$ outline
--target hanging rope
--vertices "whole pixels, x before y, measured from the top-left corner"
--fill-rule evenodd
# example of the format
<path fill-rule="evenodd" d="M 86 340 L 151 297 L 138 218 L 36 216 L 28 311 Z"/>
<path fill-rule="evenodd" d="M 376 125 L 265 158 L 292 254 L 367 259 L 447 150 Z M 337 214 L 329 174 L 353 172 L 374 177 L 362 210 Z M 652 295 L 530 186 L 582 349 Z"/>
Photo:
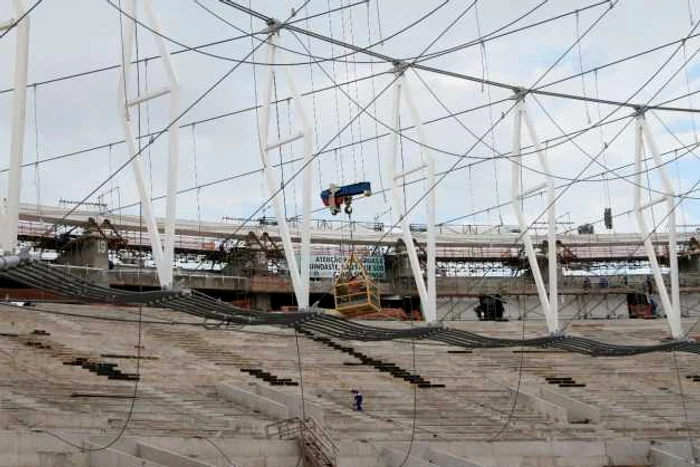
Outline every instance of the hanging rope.
<path fill-rule="evenodd" d="M 693 97 L 691 93 L 690 78 L 688 67 L 688 61 L 686 44 L 685 40 L 682 45 L 683 54 L 684 60 L 684 70 L 686 85 L 687 95 L 687 99 L 692 109 L 693 103 Z M 697 145 L 698 142 L 698 134 L 696 126 L 695 117 L 693 113 L 690 116 L 693 130 L 694 140 Z"/>
<path fill-rule="evenodd" d="M 687 0 L 688 14 L 689 14 L 690 26 L 692 27 L 695 23 L 693 16 L 692 8 L 691 4 L 691 0 Z"/>
<path fill-rule="evenodd" d="M 378 28 L 379 40 L 380 45 L 383 46 L 384 44 L 382 29 L 381 24 L 381 16 L 380 11 L 379 0 L 377 0 L 374 2 L 376 6 L 376 11 Z M 368 8 L 369 6 L 369 1 L 368 3 Z"/>
<path fill-rule="evenodd" d="M 197 149 L 196 128 L 196 123 L 191 126 L 192 137 L 194 169 L 193 173 L 195 186 L 197 187 L 196 192 L 197 213 L 198 231 L 200 242 L 202 239 L 202 233 L 201 210 L 201 204 L 200 199 L 201 191 L 201 187 L 199 183 L 198 168 L 198 153 Z"/>
<path fill-rule="evenodd" d="M 684 189 L 682 185 L 682 181 L 680 173 L 680 162 L 676 159 L 675 163 L 676 171 L 676 175 L 678 188 L 678 192 L 682 193 Z M 682 197 L 677 207 L 680 212 L 681 222 L 682 225 L 687 225 L 687 222 L 683 200 Z M 677 156 L 677 149 L 674 153 L 674 157 Z"/>
<path fill-rule="evenodd" d="M 278 148 L 280 171 L 281 176 L 280 181 L 281 193 L 283 198 L 284 214 L 285 218 L 288 218 L 287 210 L 286 187 L 284 171 L 283 154 L 282 144 Z M 273 85 L 275 105 L 276 126 L 277 136 L 277 140 L 281 142 L 281 126 L 280 121 L 278 93 L 276 79 L 276 73 L 273 72 Z"/>
<path fill-rule="evenodd" d="M 683 41 L 682 46 L 684 61 L 684 71 L 686 84 L 687 98 L 688 102 L 691 107 L 694 106 L 694 100 L 691 91 L 690 80 L 691 82 L 688 66 L 689 61 L 687 55 L 686 41 Z M 693 132 L 694 140 L 696 144 L 698 144 L 699 138 L 694 114 L 690 115 Z M 675 162 L 677 176 L 678 190 L 682 192 L 682 186 L 680 174 L 680 163 L 677 158 Z M 682 224 L 686 224 L 686 220 L 684 204 L 682 200 L 678 206 L 682 220 Z M 692 10 L 690 8 L 690 3 L 688 4 L 691 24 L 693 24 Z"/>
<path fill-rule="evenodd" d="M 405 157 L 403 139 L 403 133 L 399 130 L 402 128 L 400 112 L 398 118 L 398 126 L 397 130 L 399 133 L 399 143 L 401 163 L 401 172 L 404 173 L 406 172 L 405 161 Z M 403 209 L 403 213 L 396 213 L 400 218 L 407 215 L 407 196 L 406 181 L 406 177 L 402 177 L 402 182 L 403 200 L 404 204 Z M 422 184 L 425 186 L 425 179 Z M 390 174 L 391 177 L 395 174 Z"/>
<path fill-rule="evenodd" d="M 378 177 L 384 204 L 388 203 L 386 192 L 383 181 L 383 174 L 381 162 L 381 152 L 379 138 L 375 138 L 376 153 L 377 157 Z M 366 6 L 368 38 L 370 44 L 373 43 L 370 10 L 370 5 L 368 1 L 367 8 Z M 371 81 L 372 104 L 373 114 L 377 116 L 376 93 L 376 88 L 375 81 L 373 78 Z M 374 129 L 375 135 L 379 134 L 378 120 L 374 119 Z M 370 74 L 374 74 L 373 62 L 370 62 Z M 377 216 L 375 220 L 380 219 Z"/>
<path fill-rule="evenodd" d="M 333 93 L 337 129 L 341 128 L 339 109 L 338 89 L 335 87 Z M 341 184 L 345 183 L 343 158 L 338 156 L 337 150 L 335 150 L 334 154 L 335 170 L 340 166 L 341 176 Z M 333 32 L 333 26 L 332 15 L 328 15 L 329 38 L 334 39 Z M 334 59 L 331 63 L 331 73 L 333 77 L 333 81 L 337 82 L 335 63 Z M 343 145 L 343 134 L 341 133 L 338 138 L 338 144 L 341 148 Z M 331 56 L 335 56 L 335 48 L 333 42 L 331 42 Z M 327 1 L 329 11 L 331 8 L 331 4 L 330 0 Z"/>
<path fill-rule="evenodd" d="M 40 172 L 39 161 L 40 163 L 38 118 L 37 106 L 37 86 L 33 85 L 33 101 L 34 133 L 35 153 L 36 157 L 34 167 L 35 183 L 37 203 L 37 213 L 41 214 L 41 193 Z"/>
<path fill-rule="evenodd" d="M 319 130 L 316 100 L 316 93 L 312 93 L 311 97 L 312 101 L 312 110 L 314 125 L 314 132 L 315 152 L 318 152 Z M 321 164 L 321 158 L 316 158 L 318 174 L 319 187 L 323 187 Z M 308 65 L 309 69 L 309 76 L 311 89 L 315 89 L 313 65 L 310 61 Z M 308 1 L 304 5 L 304 11 L 306 19 L 305 21 L 306 29 L 309 30 L 308 7 Z M 308 34 L 306 37 L 308 53 L 313 55 L 311 39 Z"/>
<path fill-rule="evenodd" d="M 249 23 L 251 44 L 252 53 L 251 58 L 253 60 L 252 69 L 254 97 L 254 107 L 256 127 L 256 131 L 258 138 L 258 145 L 260 146 L 261 133 L 259 111 L 258 102 L 259 104 L 258 95 L 257 74 L 257 70 L 255 57 L 255 53 L 257 49 L 253 32 L 254 32 L 253 15 L 250 15 L 250 19 Z M 261 193 L 265 192 L 265 178 L 260 176 L 260 185 L 261 183 L 260 191 Z M 265 205 L 262 210 L 262 215 L 265 219 L 267 211 L 267 205 Z M 252 8 L 252 0 L 248 0 L 248 9 Z M 222 245 L 226 243 L 225 240 Z"/>
<path fill-rule="evenodd" d="M 363 114 L 357 119 L 358 133 L 358 137 L 360 142 L 359 147 L 360 161 L 362 180 L 367 180 L 365 166 L 363 144 L 362 120 Z M 351 43 L 355 44 L 354 24 L 353 13 L 353 9 L 349 7 L 349 19 L 350 25 Z M 354 81 L 355 93 L 355 101 L 360 102 L 359 89 L 359 82 Z M 354 80 L 358 77 L 357 66 L 357 62 L 353 60 L 353 80 Z"/>
<path fill-rule="evenodd" d="M 650 207 L 652 221 L 652 225 L 656 226 L 655 205 L 652 201 L 651 179 L 650 177 L 648 165 L 646 149 L 642 143 L 642 159 L 644 162 L 645 172 L 647 183 L 646 189 L 648 196 L 648 200 Z M 656 228 L 653 233 L 656 234 Z"/>
<path fill-rule="evenodd" d="M 292 184 L 292 193 L 294 204 L 294 219 L 299 219 L 298 210 L 297 185 L 296 180 Z M 291 97 L 287 101 L 287 114 L 288 130 L 290 137 L 293 133 L 292 120 Z M 289 148 L 290 153 L 289 158 L 291 162 L 291 167 L 292 173 L 296 173 L 293 150 L 292 151 L 292 146 L 290 143 Z"/>
<path fill-rule="evenodd" d="M 354 129 L 355 123 L 359 123 L 363 115 L 361 113 L 355 122 L 351 122 L 349 129 L 350 134 L 351 152 L 353 167 L 353 176 L 354 180 L 358 180 L 358 171 L 356 155 L 355 134 Z M 346 29 L 345 22 L 346 22 L 344 10 L 341 10 L 340 14 L 341 18 L 341 29 L 342 41 L 346 43 Z M 350 82 L 350 70 L 348 61 L 344 61 L 345 75 L 345 81 Z M 353 115 L 353 110 L 351 100 L 347 98 L 348 111 L 348 115 Z M 352 93 L 352 86 L 351 83 L 348 87 L 348 91 Z M 341 0 L 341 6 L 343 6 L 343 1 Z M 354 39 L 350 42 L 354 44 Z"/>
<path fill-rule="evenodd" d="M 575 17 L 576 31 L 576 41 L 581 78 L 582 92 L 585 99 L 587 96 L 584 71 L 583 64 L 581 47 L 580 24 L 579 11 L 576 11 Z M 584 106 L 588 125 L 591 125 L 592 122 L 589 109 L 589 104 L 587 100 L 584 100 Z"/>
<path fill-rule="evenodd" d="M 501 211 L 500 191 L 499 187 L 498 154 L 496 150 L 495 125 L 494 121 L 491 88 L 489 85 L 486 90 L 490 128 L 489 134 L 492 151 L 494 180 L 495 185 L 496 205 L 499 206 L 497 212 L 500 226 L 504 224 Z M 481 91 L 484 92 L 484 87 L 483 82 L 489 79 L 488 57 L 487 57 L 485 41 L 480 41 L 480 51 L 482 71 L 482 82 Z M 480 38 L 482 37 L 479 12 L 478 9 L 478 1 L 474 3 L 477 33 Z"/>
<path fill-rule="evenodd" d="M 149 178 L 150 190 L 151 196 L 153 193 L 153 176 L 152 153 L 152 144 L 149 144 L 148 149 Z M 150 100 L 146 102 L 146 118 L 147 134 L 151 136 L 150 125 Z M 149 89 L 148 78 L 148 59 L 144 63 L 144 79 L 145 93 L 148 93 Z M 141 148 L 141 138 L 139 135 L 139 148 Z M 138 69 L 138 62 L 137 64 L 137 71 Z M 138 121 L 140 122 L 140 116 Z"/>
<path fill-rule="evenodd" d="M 474 196 L 473 185 L 472 172 L 472 168 L 473 167 L 469 166 L 468 173 L 468 183 L 469 201 L 470 211 L 473 212 L 474 210 Z"/>
<path fill-rule="evenodd" d="M 605 140 L 603 126 L 598 126 L 601 146 L 601 156 L 605 167 L 609 167 L 607 157 L 607 149 L 608 145 Z M 612 208 L 612 200 L 610 187 L 610 183 L 607 176 L 607 171 L 602 171 L 602 176 L 603 180 L 606 205 L 608 208 Z M 595 70 L 594 77 L 596 99 L 599 99 L 599 93 L 598 70 Z M 601 102 L 597 102 L 597 107 L 598 121 L 602 120 Z"/>
<path fill-rule="evenodd" d="M 109 211 L 111 214 L 114 208 L 113 199 L 114 186 L 113 188 L 113 179 L 110 179 L 109 186 L 110 202 Z M 108 152 L 108 169 L 110 175 L 112 172 L 112 155 L 113 145 L 109 143 Z M 121 214 L 121 208 L 120 211 Z"/>

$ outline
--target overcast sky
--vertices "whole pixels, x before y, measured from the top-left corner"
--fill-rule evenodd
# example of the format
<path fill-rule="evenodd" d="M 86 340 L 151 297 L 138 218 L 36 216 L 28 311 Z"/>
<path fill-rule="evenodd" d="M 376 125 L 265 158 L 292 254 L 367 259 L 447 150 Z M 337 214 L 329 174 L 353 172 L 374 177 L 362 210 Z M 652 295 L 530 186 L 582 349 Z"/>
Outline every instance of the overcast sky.
<path fill-rule="evenodd" d="M 526 87 L 545 84 L 689 35 L 700 15 L 699 2 L 684 0 L 620 0 L 611 11 L 607 3 L 558 20 L 423 62 L 436 68 Z M 81 200 L 128 158 L 119 119 L 117 97 L 119 70 L 112 70 L 28 89 L 25 163 L 97 146 L 115 145 L 24 170 L 22 202 L 57 205 L 60 199 Z M 396 33 L 435 9 L 425 20 L 372 49 L 394 57 L 412 57 L 472 41 L 511 22 L 543 3 L 505 32 L 596 3 L 570 0 L 481 0 L 426 51 L 426 47 L 472 4 L 464 0 L 441 1 L 372 0 L 295 25 L 363 47 Z M 617 169 L 604 180 L 599 173 L 634 162 L 633 123 L 630 109 L 551 97 L 528 97 L 525 102 L 539 138 L 544 141 L 586 127 L 613 112 L 613 122 L 546 151 L 559 186 L 580 175 L 584 177 L 564 192 L 556 208 L 562 220 L 577 224 L 599 221 L 607 205 L 617 214 L 632 208 L 632 167 Z M 492 156 L 512 150 L 512 100 L 479 110 L 426 125 L 427 143 L 433 147 L 438 172 L 471 164 L 471 168 L 453 169 L 437 188 L 438 223 L 465 216 L 458 224 L 516 224 L 510 207 L 494 208 L 510 200 L 511 161 Z M 30 84 L 120 63 L 120 14 L 106 0 L 45 0 L 31 14 L 29 80 Z M 620 101 L 659 103 L 697 90 L 700 73 L 697 38 L 693 38 L 636 94 L 678 47 L 674 46 L 552 86 L 548 90 Z M 232 116 L 181 128 L 180 190 L 260 169 L 255 111 L 245 111 Z M 391 83 L 393 75 L 389 73 L 303 99 L 315 130 L 315 148 L 335 148 L 388 132 L 382 124 L 391 125 L 391 90 L 383 92 L 368 112 L 382 123 L 365 114 L 337 137 L 337 133 L 359 110 L 345 93 L 364 106 Z M 309 65 L 305 46 L 316 56 L 344 55 L 347 49 L 281 31 L 279 42 L 297 53 L 281 52 L 280 60 L 302 64 L 288 67 L 299 91 L 304 91 L 391 70 L 391 65 L 362 54 L 349 55 L 346 60 Z M 330 185 L 369 180 L 375 192 L 389 185 L 390 138 L 321 153 L 313 164 L 313 207 L 320 208 L 319 192 Z M 455 112 L 511 97 L 511 91 L 420 70 L 405 75 L 424 122 Z M 267 198 L 260 173 L 251 174 L 178 196 L 178 217 L 208 220 L 248 216 Z M 191 51 L 172 56 L 182 90 L 180 109 L 185 109 L 237 63 L 260 42 L 249 37 L 204 49 L 218 58 Z M 658 111 L 646 115 L 663 157 L 679 159 L 666 166 L 677 191 L 687 191 L 700 181 L 700 154 L 673 151 L 698 140 L 692 114 Z M 208 13 L 193 0 L 150 0 L 166 36 L 190 47 L 242 35 L 239 30 Z M 268 67 L 243 64 L 180 120 L 183 125 L 253 106 L 260 97 Z M 165 193 L 168 138 L 160 138 L 143 155 L 154 197 Z M 389 192 L 355 202 L 355 219 L 389 221 Z M 200 2 L 243 31 L 262 31 L 265 23 L 213 0 Z M 273 110 L 270 129 L 271 141 L 296 132 L 296 111 L 286 101 Z M 167 97 L 141 107 L 142 132 L 156 131 L 168 124 Z M 0 93 L 0 170 L 8 167 L 11 92 Z M 101 194 L 117 186 L 123 206 L 139 200 L 130 166 L 99 190 Z M 0 41 L 0 89 L 11 88 L 15 36 L 12 32 Z M 155 59 L 140 67 L 141 92 L 165 86 L 162 62 Z M 267 15 L 285 20 L 293 6 L 291 1 L 256 0 L 251 7 Z M 288 215 L 301 214 L 301 179 L 291 181 L 284 193 Z M 354 0 L 312 0 L 295 16 L 299 18 L 349 4 Z M 536 155 L 523 156 L 525 188 L 542 183 Z M 679 224 L 700 224 L 700 204 L 689 199 L 679 212 Z M 152 33 L 138 27 L 139 57 L 158 54 Z M 403 140 L 402 156 L 406 169 L 419 164 L 420 152 L 414 142 Z M 302 157 L 301 141 L 270 155 L 277 162 Z M 535 218 L 545 207 L 545 197 L 537 197 L 524 203 L 528 217 Z M 615 218 L 615 232 L 638 230 L 631 214 Z M 409 206 L 425 192 L 425 183 L 415 183 L 406 188 Z M 644 186 L 661 189 L 658 170 L 642 177 Z M 277 75 L 277 97 L 289 97 L 286 75 Z M 13 16 L 11 0 L 0 1 L 0 20 Z M 595 21 L 599 21 L 554 68 L 549 68 Z M 275 173 L 286 180 L 300 167 L 296 162 Z M 672 103 L 680 107 L 697 107 L 699 95 Z M 7 171 L 0 173 L 0 193 L 6 193 Z M 113 207 L 119 206 L 116 191 L 104 198 Z M 607 142 L 609 147 L 595 164 L 590 162 Z M 402 106 L 402 125 L 411 122 L 406 106 Z M 259 62 L 265 62 L 265 45 L 253 57 Z M 129 95 L 137 93 L 134 67 Z M 659 204 L 652 217 L 658 222 L 664 215 Z M 424 221 L 422 206 L 414 215 L 414 222 Z M 158 214 L 164 214 L 164 202 L 155 202 Z M 171 52 L 182 48 L 168 41 Z M 315 217 L 332 217 L 324 210 Z M 404 135 L 416 139 L 412 129 Z"/>

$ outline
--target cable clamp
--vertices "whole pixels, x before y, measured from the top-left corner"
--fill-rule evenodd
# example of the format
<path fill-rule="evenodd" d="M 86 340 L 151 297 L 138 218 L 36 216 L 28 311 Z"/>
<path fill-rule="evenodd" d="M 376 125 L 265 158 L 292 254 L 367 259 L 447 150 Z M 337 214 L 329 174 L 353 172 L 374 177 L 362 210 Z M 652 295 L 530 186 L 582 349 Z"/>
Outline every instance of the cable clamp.
<path fill-rule="evenodd" d="M 522 100 L 524 100 L 525 96 L 527 95 L 529 91 L 525 88 L 517 87 L 513 89 L 513 91 L 515 95 L 515 100 L 518 102 Z"/>
<path fill-rule="evenodd" d="M 268 33 L 273 34 L 277 34 L 282 26 L 282 23 L 278 20 L 273 18 L 269 18 L 266 22 L 266 23 L 268 27 Z"/>
<path fill-rule="evenodd" d="M 635 117 L 643 117 L 648 109 L 647 108 L 646 106 L 634 106 L 633 108 L 635 112 Z"/>
<path fill-rule="evenodd" d="M 394 68 L 393 68 L 392 72 L 400 76 L 404 74 L 405 72 L 409 67 L 409 65 L 405 62 L 399 61 L 395 61 L 397 62 L 393 62 L 393 64 Z"/>

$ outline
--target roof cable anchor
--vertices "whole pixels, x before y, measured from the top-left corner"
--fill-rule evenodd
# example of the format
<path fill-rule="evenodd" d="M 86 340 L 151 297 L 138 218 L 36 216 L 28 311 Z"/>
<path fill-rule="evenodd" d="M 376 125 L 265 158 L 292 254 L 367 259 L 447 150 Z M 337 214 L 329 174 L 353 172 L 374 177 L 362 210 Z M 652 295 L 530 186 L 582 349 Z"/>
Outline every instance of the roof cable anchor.
<path fill-rule="evenodd" d="M 396 74 L 398 76 L 402 76 L 409 67 L 409 64 L 405 62 L 401 61 L 396 61 L 394 62 L 393 63 L 393 67 L 392 72 Z"/>
<path fill-rule="evenodd" d="M 278 20 L 274 18 L 267 18 L 266 22 L 268 29 L 268 33 L 271 34 L 278 34 L 282 26 L 282 23 Z"/>
<path fill-rule="evenodd" d="M 518 102 L 524 100 L 529 91 L 525 88 L 521 87 L 515 87 L 517 88 L 513 88 L 514 95 L 516 102 Z"/>
<path fill-rule="evenodd" d="M 646 106 L 637 105 L 633 107 L 633 108 L 635 112 L 635 117 L 643 117 L 648 109 Z"/>

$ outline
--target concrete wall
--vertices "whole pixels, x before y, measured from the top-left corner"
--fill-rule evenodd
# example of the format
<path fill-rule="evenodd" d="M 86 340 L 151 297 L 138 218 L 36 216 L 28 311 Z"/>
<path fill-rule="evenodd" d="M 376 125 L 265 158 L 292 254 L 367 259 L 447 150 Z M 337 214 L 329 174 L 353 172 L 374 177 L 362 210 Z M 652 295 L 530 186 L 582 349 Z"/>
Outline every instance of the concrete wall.
<path fill-rule="evenodd" d="M 319 423 L 323 423 L 324 419 L 324 413 L 322 408 L 316 404 L 305 399 L 303 408 L 302 410 L 301 398 L 301 394 L 280 391 L 260 383 L 256 383 L 256 394 L 284 405 L 288 408 L 289 417 L 302 417 L 302 413 L 312 417 Z"/>
<path fill-rule="evenodd" d="M 419 453 L 431 449 L 461 457 L 473 463 L 491 465 L 548 465 L 565 465 L 569 466 L 584 465 L 619 465 L 649 465 L 650 448 L 657 446 L 661 441 L 652 446 L 652 441 L 624 439 L 617 440 L 571 441 L 562 440 L 556 441 L 509 441 L 487 442 L 472 441 L 419 443 Z"/>
<path fill-rule="evenodd" d="M 167 449 L 161 448 L 145 443 L 139 441 L 137 444 L 137 453 L 138 457 L 159 463 L 166 466 L 173 467 L 213 467 L 212 464 L 186 457 L 182 455 Z"/>
<path fill-rule="evenodd" d="M 419 466 L 430 465 L 462 466 L 448 462 L 465 462 L 477 465 L 486 463 L 481 460 L 498 459 L 519 463 L 518 459 L 523 459 L 533 465 L 555 465 L 554 460 L 579 460 L 584 466 L 596 459 L 605 460 L 598 465 L 649 465 L 652 456 L 659 465 L 687 466 L 688 442 L 683 440 L 658 440 L 654 442 L 642 440 L 619 439 L 615 440 L 575 441 L 508 441 L 488 442 L 478 441 L 430 442 L 418 441 L 414 444 L 409 465 Z M 89 456 L 44 433 L 35 433 L 24 431 L 0 431 L 0 467 L 91 467 Z M 103 457 L 95 456 L 93 466 L 110 466 L 130 467 L 135 458 L 139 467 L 152 466 L 137 457 L 141 445 L 172 451 L 179 456 L 190 457 L 194 460 L 219 466 L 225 465 L 219 452 L 204 439 L 176 437 L 153 437 L 133 438 L 125 437 L 115 447 L 117 452 Z M 235 461 L 241 459 L 276 460 L 278 465 L 294 465 L 298 452 L 295 441 L 256 439 L 218 439 L 214 442 Z M 405 456 L 407 444 L 362 443 L 351 441 L 339 441 L 340 459 L 357 459 L 358 463 L 342 465 L 363 465 L 385 447 L 391 450 L 384 458 L 391 460 L 398 458 L 400 462 Z M 89 437 L 94 445 L 100 446 L 111 440 L 111 436 Z M 61 434 L 78 443 L 90 433 Z M 686 464 L 668 463 L 672 461 L 686 462 Z M 113 464 L 119 458 L 123 464 Z M 427 464 L 432 457 L 434 464 Z M 395 466 L 395 462 L 387 465 Z"/>
<path fill-rule="evenodd" d="M 224 383 L 220 383 L 217 387 L 219 394 L 224 398 L 230 401 L 253 410 L 255 410 L 264 415 L 276 419 L 285 419 L 290 418 L 288 408 L 284 405 L 275 401 L 238 387 Z"/>
<path fill-rule="evenodd" d="M 580 319 L 627 318 L 628 314 L 625 294 L 599 294 L 587 295 L 560 295 L 559 314 L 561 319 L 570 319 L 575 316 Z M 471 297 L 438 297 L 437 312 L 439 320 L 448 314 L 448 320 L 478 320 L 473 310 L 478 304 L 478 299 Z M 544 320 L 538 297 L 530 296 L 503 295 L 505 314 L 511 320 L 516 319 L 524 313 L 528 319 L 539 319 Z M 696 293 L 681 294 L 681 303 L 683 312 L 696 312 L 700 310 L 700 294 Z M 653 295 L 656 302 L 661 306 L 657 295 Z"/>
<path fill-rule="evenodd" d="M 569 418 L 566 408 L 546 400 L 539 396 L 539 392 L 535 389 L 526 388 L 521 386 L 519 392 L 512 388 L 510 388 L 515 395 L 516 391 L 518 399 L 533 410 L 544 416 L 549 420 L 561 423 L 569 423 Z"/>
<path fill-rule="evenodd" d="M 467 459 L 443 452 L 432 447 L 427 447 L 422 454 L 421 457 L 427 460 L 432 464 L 438 465 L 441 467 L 483 467 L 483 464 L 478 463 Z"/>
<path fill-rule="evenodd" d="M 567 415 L 567 419 L 569 423 L 585 422 L 596 423 L 600 422 L 600 409 L 596 407 L 577 400 L 568 396 L 546 387 L 539 387 L 539 393 L 542 398 L 547 401 L 565 408 Z"/>

